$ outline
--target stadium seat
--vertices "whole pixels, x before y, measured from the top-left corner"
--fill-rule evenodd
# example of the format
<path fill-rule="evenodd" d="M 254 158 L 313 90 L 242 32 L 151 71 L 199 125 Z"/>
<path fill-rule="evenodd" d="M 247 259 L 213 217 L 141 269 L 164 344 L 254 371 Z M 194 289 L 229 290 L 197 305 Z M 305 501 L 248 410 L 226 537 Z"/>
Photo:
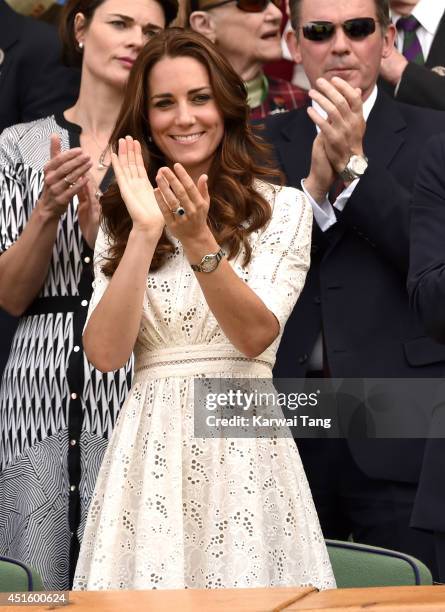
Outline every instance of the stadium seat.
<path fill-rule="evenodd" d="M 327 547 L 338 588 L 386 586 L 432 585 L 432 576 L 428 568 L 421 562 L 415 558 L 400 552 L 358 543 L 345 541 L 326 540 Z"/>

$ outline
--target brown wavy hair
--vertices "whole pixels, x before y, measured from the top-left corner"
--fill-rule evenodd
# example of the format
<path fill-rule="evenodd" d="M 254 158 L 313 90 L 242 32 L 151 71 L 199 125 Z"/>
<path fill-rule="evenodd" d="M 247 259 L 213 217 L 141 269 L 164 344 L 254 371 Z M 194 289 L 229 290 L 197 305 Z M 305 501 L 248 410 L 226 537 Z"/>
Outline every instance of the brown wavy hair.
<path fill-rule="evenodd" d="M 249 234 L 265 226 L 271 217 L 270 206 L 254 187 L 255 178 L 270 180 L 281 178 L 281 173 L 275 169 L 270 147 L 263 142 L 250 125 L 246 90 L 242 81 L 210 41 L 198 33 L 177 28 L 170 28 L 156 35 L 141 51 L 131 72 L 122 108 L 110 141 L 111 147 L 117 151 L 118 140 L 129 134 L 140 141 L 145 166 L 151 183 L 155 185 L 155 178 L 159 168 L 175 161 L 166 159 L 151 138 L 148 120 L 149 94 L 148 88 L 149 76 L 155 64 L 165 57 L 192 57 L 207 68 L 214 99 L 224 119 L 224 136 L 214 155 L 208 174 L 208 186 L 211 199 L 208 217 L 208 224 L 217 242 L 224 246 L 229 259 L 235 257 L 243 245 L 245 249 L 244 266 L 251 260 L 251 248 L 248 241 Z M 112 276 L 123 255 L 132 225 L 132 221 L 120 194 L 117 183 L 113 183 L 101 199 L 103 228 L 110 237 L 111 249 L 102 271 L 108 276 Z M 174 252 L 174 247 L 164 231 L 155 250 L 150 269 L 155 270 L 160 268 L 168 255 Z"/>

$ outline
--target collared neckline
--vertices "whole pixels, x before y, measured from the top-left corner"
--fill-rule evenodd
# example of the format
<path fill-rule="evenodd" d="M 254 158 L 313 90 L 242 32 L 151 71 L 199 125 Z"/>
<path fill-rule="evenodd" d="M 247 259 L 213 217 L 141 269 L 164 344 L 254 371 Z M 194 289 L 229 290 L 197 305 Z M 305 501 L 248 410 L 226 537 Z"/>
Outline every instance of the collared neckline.
<path fill-rule="evenodd" d="M 421 27 L 422 27 L 430 34 L 434 36 L 445 11 L 445 0 L 419 0 L 419 1 L 410 14 L 417 19 Z M 393 23 L 396 24 L 401 15 L 392 10 L 391 14 Z"/>
<path fill-rule="evenodd" d="M 247 90 L 247 100 L 248 104 L 251 109 L 255 108 L 261 105 L 267 96 L 269 87 L 267 78 L 262 71 L 257 76 L 250 80 L 244 82 L 245 86 Z"/>

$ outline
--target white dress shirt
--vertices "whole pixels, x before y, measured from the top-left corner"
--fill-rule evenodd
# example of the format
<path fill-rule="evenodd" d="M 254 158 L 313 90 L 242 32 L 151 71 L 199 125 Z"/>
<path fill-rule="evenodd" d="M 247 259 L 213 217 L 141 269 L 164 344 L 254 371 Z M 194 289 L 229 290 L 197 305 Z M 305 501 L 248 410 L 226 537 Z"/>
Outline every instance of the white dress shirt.
<path fill-rule="evenodd" d="M 334 206 L 337 210 L 342 211 L 358 183 L 360 179 L 356 179 L 346 188 L 340 193 L 333 205 L 329 201 L 327 193 L 325 200 L 321 203 L 316 202 L 305 188 L 304 179 L 301 182 L 302 189 L 308 198 L 313 210 L 314 217 L 321 230 L 325 231 L 337 221 L 333 207 Z M 369 96 L 363 104 L 363 115 L 366 122 L 376 100 L 378 91 L 376 85 Z M 315 102 L 311 102 L 314 109 L 324 118 L 326 118 L 326 112 Z M 319 132 L 319 128 L 316 126 L 317 132 Z"/>

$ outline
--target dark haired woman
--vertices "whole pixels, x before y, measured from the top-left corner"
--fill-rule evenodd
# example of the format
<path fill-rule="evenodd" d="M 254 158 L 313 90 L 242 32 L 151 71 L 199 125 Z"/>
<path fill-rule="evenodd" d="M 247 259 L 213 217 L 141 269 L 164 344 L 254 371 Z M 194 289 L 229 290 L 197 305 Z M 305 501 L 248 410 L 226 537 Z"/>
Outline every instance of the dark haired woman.
<path fill-rule="evenodd" d="M 267 152 L 250 131 L 244 84 L 210 42 L 197 33 L 171 29 L 158 35 L 141 53 L 133 69 L 125 99 L 112 140 L 120 155 L 112 157 L 118 184 L 105 195 L 103 205 L 105 234 L 101 229 L 96 246 L 95 286 L 83 342 L 90 361 L 104 372 L 122 366 L 135 348 L 135 377 L 133 387 L 118 420 L 99 475 L 86 526 L 74 586 L 86 589 L 115 589 L 248 587 L 313 584 L 321 588 L 335 586 L 332 571 L 305 475 L 292 438 L 232 439 L 194 438 L 193 378 L 270 378 L 280 333 L 303 285 L 309 261 L 311 210 L 303 194 L 295 189 L 275 187 L 264 180 L 272 171 L 256 162 Z"/>
<path fill-rule="evenodd" d="M 131 67 L 145 42 L 175 16 L 175 0 L 70 0 L 64 9 L 63 34 L 67 55 L 82 66 L 80 94 L 76 103 L 62 114 L 4 130 L 0 143 L 0 305 L 13 314 L 22 316 L 3 379 L 0 395 L 0 553 L 26 562 L 40 571 L 47 589 L 66 589 L 74 569 L 87 509 L 102 456 L 118 411 L 127 393 L 131 374 L 130 364 L 115 373 L 103 375 L 89 366 L 83 356 L 81 336 L 91 289 L 92 250 L 97 232 L 99 208 L 97 196 L 107 183 L 106 170 L 110 163 L 108 143 L 122 100 Z"/>

